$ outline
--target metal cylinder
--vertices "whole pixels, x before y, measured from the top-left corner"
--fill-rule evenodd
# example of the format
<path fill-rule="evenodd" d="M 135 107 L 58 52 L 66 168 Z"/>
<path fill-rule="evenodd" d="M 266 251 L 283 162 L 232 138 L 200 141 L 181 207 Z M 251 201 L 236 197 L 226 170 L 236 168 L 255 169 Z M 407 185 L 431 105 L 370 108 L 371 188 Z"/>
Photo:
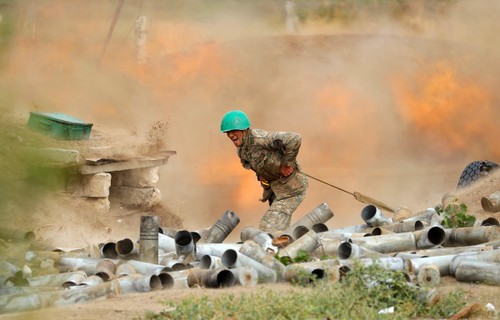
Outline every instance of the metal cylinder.
<path fill-rule="evenodd" d="M 292 259 L 296 258 L 299 251 L 303 250 L 307 252 L 312 252 L 317 248 L 318 244 L 318 237 L 316 233 L 312 229 L 301 237 L 285 247 L 280 249 L 277 256 L 282 257 L 286 256 Z"/>
<path fill-rule="evenodd" d="M 213 255 L 209 255 L 207 254 L 208 255 L 203 255 L 200 260 L 199 268 L 204 269 L 215 269 L 223 267 L 222 263 L 221 258 Z"/>
<path fill-rule="evenodd" d="M 98 276 L 94 275 L 91 275 L 81 281 L 79 285 L 82 286 L 92 286 L 103 283 L 104 282 L 102 278 Z"/>
<path fill-rule="evenodd" d="M 103 259 L 97 264 L 96 269 L 95 275 L 96 275 L 102 278 L 104 282 L 114 279 L 115 277 L 116 266 L 114 262 L 108 259 Z"/>
<path fill-rule="evenodd" d="M 281 280 L 280 275 L 284 272 L 285 265 L 278 260 L 272 255 L 267 252 L 258 244 L 252 240 L 246 240 L 242 245 L 239 252 L 261 263 L 265 266 L 275 271 L 278 277 L 278 280 Z"/>
<path fill-rule="evenodd" d="M 310 230 L 309 228 L 305 226 L 300 225 L 296 227 L 295 227 L 293 231 L 292 230 L 292 235 L 293 239 L 298 239 L 308 232 Z"/>
<path fill-rule="evenodd" d="M 248 240 L 252 240 L 261 246 L 264 250 L 274 252 L 274 253 L 278 251 L 278 248 L 272 244 L 272 238 L 270 234 L 254 227 L 246 227 L 241 230 L 240 237 L 241 241 L 244 242 Z"/>
<path fill-rule="evenodd" d="M 440 284 L 441 276 L 438 266 L 434 264 L 426 264 L 428 265 L 423 265 L 419 270 L 417 274 L 417 283 L 421 286 L 432 287 L 436 287 Z"/>
<path fill-rule="evenodd" d="M 205 234 L 204 233 L 198 241 L 198 243 L 222 243 L 238 224 L 240 221 L 239 217 L 231 210 L 227 210 L 220 219 L 215 222 L 215 224 L 210 227 Z"/>
<path fill-rule="evenodd" d="M 461 261 L 465 259 L 477 261 L 482 261 L 489 262 L 500 263 L 500 249 L 493 250 L 484 251 L 476 252 L 466 252 L 459 254 L 454 257 L 450 263 L 449 270 L 451 275 L 455 275 L 456 267 Z"/>
<path fill-rule="evenodd" d="M 192 235 L 189 231 L 185 230 L 181 230 L 176 233 L 175 238 L 176 249 L 177 255 L 188 263 L 195 259 L 195 244 L 193 240 Z"/>
<path fill-rule="evenodd" d="M 140 223 L 139 252 L 139 260 L 142 261 L 151 263 L 156 264 L 158 263 L 158 250 L 159 246 L 158 239 L 158 229 L 159 231 L 158 217 L 156 216 L 146 215 L 148 216 L 141 216 Z"/>
<path fill-rule="evenodd" d="M 432 219 L 437 213 L 435 209 L 436 208 L 428 208 L 421 212 L 420 212 L 415 215 L 405 219 L 401 220 L 402 221 L 421 221 L 430 224 Z"/>
<path fill-rule="evenodd" d="M 26 279 L 30 287 L 60 287 L 67 281 L 68 281 L 76 275 L 78 277 L 83 276 L 82 280 L 86 277 L 86 273 L 83 271 L 75 271 L 71 272 L 67 272 L 55 274 L 51 274 L 40 276 L 28 278 Z"/>
<path fill-rule="evenodd" d="M 325 232 L 329 230 L 327 225 L 323 223 L 317 223 L 312 226 L 312 230 L 316 232 L 317 233 Z"/>
<path fill-rule="evenodd" d="M 81 285 L 79 284 L 87 278 L 87 275 L 83 272 L 78 272 L 71 275 L 71 276 L 67 278 L 65 282 L 62 283 L 62 287 L 66 289 L 71 287 Z"/>
<path fill-rule="evenodd" d="M 168 268 L 162 265 L 149 263 L 135 260 L 128 260 L 127 263 L 133 266 L 137 272 L 144 275 L 145 274 L 158 274 L 161 272 L 165 272 L 169 271 Z"/>
<path fill-rule="evenodd" d="M 299 226 L 305 227 L 312 230 L 313 225 L 320 223 L 324 223 L 333 217 L 334 215 L 332 211 L 326 203 L 322 203 L 302 217 L 288 228 L 286 230 L 280 231 L 274 234 L 275 238 L 285 235 L 290 236 L 288 237 L 293 237 L 294 230 Z"/>
<path fill-rule="evenodd" d="M 243 286 L 253 286 L 257 285 L 258 281 L 258 275 L 257 271 L 253 268 L 249 266 L 241 266 L 243 267 L 228 269 L 233 273 L 235 280 L 235 284 L 237 284 Z"/>
<path fill-rule="evenodd" d="M 172 237 L 159 233 L 158 236 L 158 248 L 165 252 L 165 253 L 176 252 L 176 248 L 175 239 Z"/>
<path fill-rule="evenodd" d="M 495 225 L 496 226 L 500 226 L 500 222 L 496 218 L 492 217 L 488 217 L 490 218 L 485 219 L 481 221 L 480 220 L 480 225 L 483 226 L 491 226 Z"/>
<path fill-rule="evenodd" d="M 361 212 L 361 217 L 366 224 L 371 227 L 378 227 L 386 224 L 390 224 L 394 221 L 390 218 L 385 217 L 380 210 L 380 209 L 373 205 L 369 205 L 365 207 L 364 207 Z"/>
<path fill-rule="evenodd" d="M 396 233 L 411 232 L 421 230 L 425 228 L 425 224 L 421 221 L 417 220 L 418 221 L 411 221 L 388 224 L 381 227 L 376 227 L 374 230 L 377 228 L 381 228 L 392 231 L 392 232 Z M 372 234 L 374 234 L 374 231 L 372 231 Z"/>
<path fill-rule="evenodd" d="M 370 250 L 358 245 L 348 242 L 342 242 L 339 246 L 338 251 L 338 255 L 340 259 L 349 259 L 360 258 L 367 257 L 365 258 L 387 257 L 387 255 L 374 251 Z"/>
<path fill-rule="evenodd" d="M 481 204 L 483 209 L 488 212 L 499 212 L 500 210 L 500 191 L 496 191 L 488 196 L 485 196 L 481 198 Z"/>
<path fill-rule="evenodd" d="M 130 264 L 127 262 L 121 262 L 116 265 L 115 275 L 117 279 L 118 278 L 130 275 L 137 273 L 136 272 L 135 268 Z"/>
<path fill-rule="evenodd" d="M 116 242 L 107 242 L 100 246 L 100 257 L 105 258 L 112 259 L 116 259 L 118 258 L 118 254 L 116 250 Z"/>
<path fill-rule="evenodd" d="M 253 268 L 257 271 L 259 278 L 259 283 L 272 282 L 276 282 L 277 278 L 277 274 L 274 270 L 251 258 L 241 253 L 231 249 L 229 249 L 222 255 L 221 260 L 223 264 L 226 268 L 236 268 L 244 266 L 249 266 Z"/>
<path fill-rule="evenodd" d="M 405 251 L 416 250 L 416 238 L 413 232 L 408 232 L 406 233 L 398 233 L 375 236 L 359 238 L 351 238 L 350 241 L 355 244 L 362 246 L 367 249 L 375 251 L 382 253 L 387 253 Z"/>
<path fill-rule="evenodd" d="M 452 254 L 453 255 L 447 255 L 427 257 L 418 258 L 410 259 L 406 260 L 406 267 L 409 273 L 418 274 L 421 267 L 430 264 L 436 265 L 439 269 L 441 276 L 450 275 L 450 266 L 451 262 L 456 255 Z"/>
<path fill-rule="evenodd" d="M 138 254 L 138 250 L 137 246 L 135 242 L 128 238 L 125 238 L 116 242 L 116 250 L 120 258 L 125 259 L 132 259 L 137 258 Z"/>
<path fill-rule="evenodd" d="M 466 246 L 475 245 L 492 241 L 500 239 L 500 226 L 481 226 L 479 227 L 465 227 L 461 228 L 445 229 L 445 240 L 442 245 L 445 246 Z"/>
<path fill-rule="evenodd" d="M 226 250 L 232 249 L 238 252 L 241 247 L 241 244 L 231 243 L 204 243 L 198 244 L 200 243 L 196 244 L 196 255 L 197 259 L 201 259 L 204 255 L 211 255 L 219 257 L 223 257 L 222 256 Z"/>
<path fill-rule="evenodd" d="M 467 282 L 475 282 L 486 283 L 492 285 L 500 285 L 500 263 L 479 261 L 464 259 L 456 267 L 455 273 L 455 277 L 458 281 Z"/>
<path fill-rule="evenodd" d="M 212 288 L 230 287 L 234 285 L 235 281 L 234 276 L 232 272 L 226 269 L 193 269 L 189 271 L 187 278 L 187 282 L 189 287 L 193 287 L 198 286 Z"/>
<path fill-rule="evenodd" d="M 158 276 L 161 282 L 162 288 L 165 289 L 173 288 L 175 281 L 172 275 L 166 272 L 162 272 L 158 274 Z"/>
<path fill-rule="evenodd" d="M 426 228 L 422 230 L 416 231 L 414 233 L 416 237 L 416 245 L 417 249 L 424 249 L 431 248 L 437 246 L 441 244 L 445 241 L 446 236 L 445 235 L 445 230 L 440 226 L 436 225 L 429 228 Z"/>

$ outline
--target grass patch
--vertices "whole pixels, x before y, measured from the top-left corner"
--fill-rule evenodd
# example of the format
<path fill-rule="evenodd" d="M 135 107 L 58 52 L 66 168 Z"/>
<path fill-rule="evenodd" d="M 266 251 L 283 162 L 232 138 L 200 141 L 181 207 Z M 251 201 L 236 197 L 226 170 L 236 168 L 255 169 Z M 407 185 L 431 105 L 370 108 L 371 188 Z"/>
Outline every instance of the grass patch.
<path fill-rule="evenodd" d="M 356 266 L 345 276 L 341 282 L 330 282 L 320 279 L 315 281 L 308 287 L 299 289 L 295 287 L 283 292 L 257 288 L 254 293 L 237 295 L 231 294 L 223 294 L 217 297 L 203 296 L 187 298 L 179 302 L 171 301 L 165 302 L 165 310 L 159 313 L 146 313 L 143 319 L 253 319 L 405 319 L 418 317 L 433 318 L 446 318 L 460 310 L 465 304 L 465 299 L 463 293 L 459 291 L 451 293 L 429 302 L 430 292 L 409 283 L 404 272 L 384 269 L 375 263 L 370 267 Z M 381 310 L 393 308 L 394 312 L 387 314 L 380 313 Z"/>

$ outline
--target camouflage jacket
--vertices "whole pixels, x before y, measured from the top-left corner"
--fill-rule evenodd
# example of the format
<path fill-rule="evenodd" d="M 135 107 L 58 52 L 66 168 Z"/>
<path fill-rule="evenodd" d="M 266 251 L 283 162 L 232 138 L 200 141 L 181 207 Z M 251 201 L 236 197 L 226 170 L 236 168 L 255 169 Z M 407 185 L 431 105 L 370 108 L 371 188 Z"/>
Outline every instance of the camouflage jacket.
<path fill-rule="evenodd" d="M 296 160 L 301 144 L 301 138 L 300 134 L 289 132 L 272 132 L 259 129 L 249 129 L 249 133 L 245 138 L 242 146 L 237 149 L 238 155 L 244 168 L 253 170 L 257 174 L 258 178 L 262 178 L 268 181 L 273 192 L 278 200 L 304 193 L 308 186 L 307 177 L 300 171 L 300 167 Z M 294 171 L 290 176 L 286 177 L 281 176 L 280 169 L 281 164 L 294 167 Z"/>

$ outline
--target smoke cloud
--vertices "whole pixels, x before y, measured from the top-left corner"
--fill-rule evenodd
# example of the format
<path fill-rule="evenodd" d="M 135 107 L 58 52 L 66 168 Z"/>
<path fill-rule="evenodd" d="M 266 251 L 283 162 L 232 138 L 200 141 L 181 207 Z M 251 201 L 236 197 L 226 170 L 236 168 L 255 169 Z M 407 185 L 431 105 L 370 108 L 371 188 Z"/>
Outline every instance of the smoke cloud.
<path fill-rule="evenodd" d="M 183 219 L 185 228 L 195 229 L 209 226 L 229 208 L 241 218 L 240 226 L 257 225 L 267 205 L 258 201 L 261 191 L 254 174 L 241 168 L 233 145 L 219 130 L 221 116 L 230 109 L 240 109 L 246 112 L 255 128 L 301 133 L 303 141 L 298 160 L 305 172 L 347 190 L 360 192 L 396 207 L 405 205 L 415 212 L 437 205 L 444 193 L 454 190 L 462 169 L 471 161 L 487 159 L 498 162 L 500 155 L 497 140 L 500 135 L 499 78 L 497 17 L 500 13 L 500 4 L 492 1 L 442 1 L 432 7 L 427 1 L 407 1 L 369 7 L 333 8 L 333 1 L 296 1 L 301 28 L 294 34 L 286 33 L 283 2 L 255 1 L 218 1 L 212 6 L 203 1 L 125 1 L 105 53 L 103 48 L 117 4 L 109 1 L 25 1 L 2 7 L 16 16 L 14 31 L 3 56 L 0 84 L 6 93 L 2 98 L 19 118 L 26 121 L 30 111 L 63 112 L 94 123 L 96 132 L 145 139 L 149 127 L 157 120 L 166 121 L 165 149 L 178 151 L 161 170 L 160 187 L 164 203 Z M 364 206 L 351 196 L 310 179 L 307 198 L 294 215 L 292 223 L 324 201 L 331 207 L 335 216 L 328 226 L 337 227 L 361 223 L 360 212 Z M 148 18 L 147 64 L 136 62 L 134 24 L 139 15 Z"/>

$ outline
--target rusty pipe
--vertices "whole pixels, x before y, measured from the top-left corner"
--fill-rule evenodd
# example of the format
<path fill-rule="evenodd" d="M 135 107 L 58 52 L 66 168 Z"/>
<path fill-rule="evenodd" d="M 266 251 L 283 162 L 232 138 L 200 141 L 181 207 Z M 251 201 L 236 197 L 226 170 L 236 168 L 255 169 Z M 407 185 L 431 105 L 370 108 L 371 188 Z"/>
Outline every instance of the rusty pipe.
<path fill-rule="evenodd" d="M 500 263 L 480 261 L 465 259 L 459 262 L 456 267 L 455 273 L 455 277 L 458 281 L 467 282 L 477 282 L 484 283 L 492 285 L 500 285 Z"/>
<path fill-rule="evenodd" d="M 467 259 L 477 261 L 482 261 L 489 262 L 500 263 L 500 249 L 493 250 L 476 252 L 466 252 L 459 254 L 454 257 L 450 263 L 449 270 L 451 275 L 455 275 L 456 269 L 457 264 L 462 260 Z"/>

